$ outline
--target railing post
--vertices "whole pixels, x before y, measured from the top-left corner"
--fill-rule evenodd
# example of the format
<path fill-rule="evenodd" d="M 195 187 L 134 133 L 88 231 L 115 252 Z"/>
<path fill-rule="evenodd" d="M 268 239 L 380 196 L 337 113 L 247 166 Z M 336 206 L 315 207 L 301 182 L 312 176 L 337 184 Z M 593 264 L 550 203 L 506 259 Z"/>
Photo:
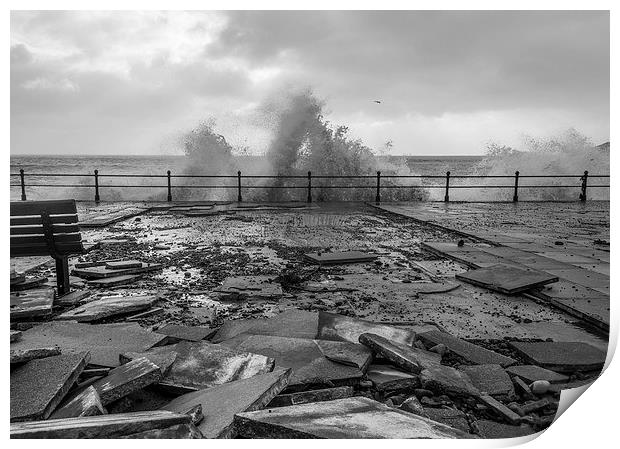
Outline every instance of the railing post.
<path fill-rule="evenodd" d="M 238 196 L 237 200 L 238 202 L 242 202 L 241 183 L 241 171 L 238 171 L 237 175 L 238 181 Z"/>
<path fill-rule="evenodd" d="M 514 189 L 513 202 L 518 202 L 518 190 L 519 176 L 520 172 L 518 170 L 516 171 L 515 172 L 515 180 Z"/>
<path fill-rule="evenodd" d="M 94 170 L 95 184 L 95 202 L 98 203 L 100 202 L 99 187 L 98 177 L 98 173 L 99 173 L 97 169 Z"/>
<path fill-rule="evenodd" d="M 171 172 L 169 169 L 167 172 L 167 201 L 170 202 L 172 201 L 171 179 Z"/>
<path fill-rule="evenodd" d="M 308 181 L 307 194 L 307 203 L 311 203 L 312 201 L 312 178 L 311 171 L 308 171 L 307 176 Z"/>
<path fill-rule="evenodd" d="M 22 169 L 20 169 L 20 173 L 21 191 L 21 199 L 22 201 L 26 201 L 25 184 L 25 179 L 24 170 Z"/>
<path fill-rule="evenodd" d="M 449 187 L 450 175 L 450 171 L 447 171 L 446 174 L 446 184 L 445 191 L 444 202 L 449 202 Z"/>
<path fill-rule="evenodd" d="M 582 202 L 585 202 L 587 198 L 587 188 L 588 170 L 584 171 L 584 175 L 580 178 L 582 182 L 581 191 L 579 198 Z"/>
<path fill-rule="evenodd" d="M 379 171 L 377 171 L 377 177 L 376 192 L 376 196 L 375 200 L 377 205 L 380 204 L 381 200 L 380 195 L 380 186 L 381 172 Z"/>

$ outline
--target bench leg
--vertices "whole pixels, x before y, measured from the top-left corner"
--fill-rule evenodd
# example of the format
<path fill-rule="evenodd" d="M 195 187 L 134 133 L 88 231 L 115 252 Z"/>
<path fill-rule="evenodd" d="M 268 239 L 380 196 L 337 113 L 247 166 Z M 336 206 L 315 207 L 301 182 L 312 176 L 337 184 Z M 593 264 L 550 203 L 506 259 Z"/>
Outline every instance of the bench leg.
<path fill-rule="evenodd" d="M 62 296 L 70 292 L 69 270 L 67 257 L 63 257 L 56 260 L 56 266 L 57 282 L 58 296 Z"/>

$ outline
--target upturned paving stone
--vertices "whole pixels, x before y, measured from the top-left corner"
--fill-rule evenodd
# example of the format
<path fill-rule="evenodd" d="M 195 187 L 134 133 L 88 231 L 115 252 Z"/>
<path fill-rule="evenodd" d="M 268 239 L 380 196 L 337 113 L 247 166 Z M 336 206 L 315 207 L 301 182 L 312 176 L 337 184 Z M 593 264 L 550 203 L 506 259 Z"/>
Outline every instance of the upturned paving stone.
<path fill-rule="evenodd" d="M 40 359 L 53 356 L 59 355 L 62 353 L 58 347 L 50 347 L 48 348 L 39 348 L 25 349 L 21 350 L 19 349 L 10 351 L 10 361 L 11 365 L 15 364 L 24 363 L 36 359 Z"/>
<path fill-rule="evenodd" d="M 35 278 L 30 278 L 26 279 L 22 282 L 15 284 L 10 285 L 10 291 L 22 291 L 34 288 L 43 285 L 48 281 L 47 277 L 39 277 Z"/>
<path fill-rule="evenodd" d="M 105 278 L 101 279 L 96 279 L 88 281 L 89 286 L 96 287 L 102 287 L 100 288 L 109 287 L 123 285 L 133 282 L 141 278 L 142 275 L 138 274 L 132 275 L 126 275 L 110 277 Z"/>
<path fill-rule="evenodd" d="M 510 346 L 520 353 L 529 362 L 551 370 L 561 372 L 565 372 L 598 370 L 602 369 L 605 362 L 606 353 L 588 344 L 579 342 L 509 342 Z"/>
<path fill-rule="evenodd" d="M 77 354 L 66 354 L 34 360 L 11 370 L 10 377 L 10 422 L 47 419 L 51 413 L 62 400 L 89 361 L 89 353 L 81 353 Z"/>
<path fill-rule="evenodd" d="M 298 405 L 236 414 L 234 424 L 241 438 L 324 438 L 335 439 L 354 438 L 358 439 L 411 438 L 471 438 L 469 434 L 423 417 L 392 408 L 380 403 L 364 397 L 355 397 L 324 402 Z"/>
<path fill-rule="evenodd" d="M 73 306 L 78 304 L 91 295 L 91 292 L 83 290 L 76 290 L 62 296 L 55 298 L 54 303 L 55 306 Z"/>
<path fill-rule="evenodd" d="M 155 332 L 167 336 L 170 343 L 176 343 L 180 341 L 198 341 L 208 339 L 206 338 L 215 333 L 215 330 L 207 327 L 193 326 L 188 326 L 173 324 L 167 324 L 159 328 Z"/>
<path fill-rule="evenodd" d="M 265 320 L 253 320 L 257 323 L 246 331 L 249 333 L 257 335 L 266 335 L 286 337 L 313 339 L 317 338 L 319 315 L 317 312 L 313 312 L 295 309 L 291 309 L 285 311 Z"/>
<path fill-rule="evenodd" d="M 73 418 L 58 419 L 42 421 L 18 423 L 11 424 L 10 433 L 11 439 L 25 438 L 30 439 L 55 439 L 94 438 L 116 438 L 154 429 L 168 428 L 175 425 L 184 424 L 189 424 L 191 418 L 187 415 L 160 410 Z"/>
<path fill-rule="evenodd" d="M 163 341 L 165 336 L 144 330 L 137 324 L 128 324 L 127 323 L 92 325 L 84 323 L 66 322 L 59 321 L 40 324 L 22 332 L 22 340 L 10 344 L 10 349 L 15 350 L 38 348 L 47 346 L 52 342 L 61 349 L 62 354 L 89 351 L 91 356 L 90 364 L 108 367 L 119 366 L 119 354 L 126 352 L 142 352 Z"/>
<path fill-rule="evenodd" d="M 44 288 L 34 289 L 22 292 L 17 292 L 10 295 L 10 321 L 46 316 L 51 314 L 54 301 L 54 288 Z"/>
<path fill-rule="evenodd" d="M 142 263 L 140 267 L 127 268 L 121 269 L 110 269 L 104 266 L 98 266 L 86 268 L 75 268 L 72 272 L 73 275 L 88 279 L 98 279 L 137 274 L 159 270 L 163 268 L 163 265 L 157 264 Z"/>
<path fill-rule="evenodd" d="M 268 404 L 268 408 L 275 407 L 289 406 L 308 403 L 328 401 L 350 397 L 352 397 L 355 393 L 354 387 L 348 386 L 344 386 L 342 387 L 337 387 L 286 394 L 281 394 L 273 398 L 273 400 Z"/>
<path fill-rule="evenodd" d="M 258 375 L 245 379 L 238 380 L 183 395 L 166 404 L 162 409 L 184 414 L 197 405 L 201 405 L 204 418 L 197 426 L 204 437 L 209 438 L 229 438 L 235 436 L 235 430 L 232 426 L 235 414 L 262 409 L 270 403 L 276 395 L 287 386 L 290 375 L 290 369 L 277 369 L 272 372 Z"/>
<path fill-rule="evenodd" d="M 393 343 L 385 338 L 374 334 L 366 333 L 359 336 L 359 342 L 371 349 L 403 370 L 417 374 L 430 365 L 441 363 L 441 356 L 435 353 L 408 346 Z"/>
<path fill-rule="evenodd" d="M 445 424 L 453 428 L 458 429 L 464 432 L 470 432 L 470 427 L 465 414 L 459 410 L 446 408 L 434 408 L 426 407 L 424 410 L 426 416 L 431 420 Z"/>
<path fill-rule="evenodd" d="M 512 295 L 533 289 L 551 283 L 559 281 L 557 276 L 546 272 L 534 270 L 529 270 L 503 264 L 498 264 L 489 267 L 469 271 L 455 276 L 456 278 L 465 282 L 509 295 Z"/>
<path fill-rule="evenodd" d="M 55 319 L 60 320 L 72 320 L 80 322 L 90 322 L 106 318 L 138 311 L 144 310 L 152 306 L 159 298 L 156 296 L 115 296 L 104 298 L 90 302 L 60 315 Z"/>
<path fill-rule="evenodd" d="M 124 260 L 120 261 L 110 261 L 105 263 L 106 268 L 113 269 L 120 269 L 131 268 L 142 267 L 142 262 L 138 260 Z"/>
<path fill-rule="evenodd" d="M 438 331 L 430 331 L 418 334 L 418 337 L 427 345 L 433 345 L 443 344 L 451 351 L 469 362 L 476 364 L 498 364 L 504 367 L 517 363 L 514 359 L 500 354 L 477 345 L 464 341 L 444 332 Z"/>
<path fill-rule="evenodd" d="M 377 390 L 384 393 L 399 392 L 410 392 L 419 387 L 420 385 L 420 380 L 418 376 L 399 370 L 390 365 L 371 364 L 368 369 L 366 374 L 367 378 L 371 381 Z"/>
<path fill-rule="evenodd" d="M 314 340 L 319 349 L 326 358 L 334 362 L 356 367 L 362 372 L 366 372 L 368 366 L 372 360 L 372 351 L 364 345 L 345 342 L 341 342 L 322 340 Z"/>
<path fill-rule="evenodd" d="M 96 390 L 100 398 L 101 402 L 104 406 L 129 394 L 159 381 L 162 377 L 162 373 L 159 367 L 145 358 L 138 358 L 111 370 L 107 376 L 97 381 L 92 385 Z"/>
<path fill-rule="evenodd" d="M 539 380 L 545 380 L 551 383 L 560 383 L 569 381 L 569 377 L 535 365 L 517 365 L 506 368 L 506 372 L 510 374 L 517 376 L 529 383 Z"/>
<path fill-rule="evenodd" d="M 259 323 L 267 321 L 266 317 L 257 319 L 235 320 L 225 322 L 217 331 L 210 341 L 213 343 L 220 343 L 233 338 L 240 334 L 247 333 L 255 326 Z"/>
<path fill-rule="evenodd" d="M 444 394 L 460 396 L 477 396 L 481 393 L 473 384 L 467 375 L 463 372 L 451 367 L 443 365 L 431 365 L 424 369 L 420 374 L 420 378 L 422 387 L 440 394 Z"/>
<path fill-rule="evenodd" d="M 479 420 L 475 422 L 475 427 L 477 427 L 479 435 L 483 438 L 490 439 L 516 438 L 531 435 L 537 432 L 530 426 L 525 424 L 518 426 L 504 424 L 488 420 Z"/>
<path fill-rule="evenodd" d="M 380 324 L 327 312 L 319 312 L 318 329 L 318 339 L 324 340 L 347 341 L 358 344 L 360 335 L 364 333 L 372 333 L 383 337 L 393 342 L 411 346 L 415 339 L 415 332 L 409 330 L 387 325 Z"/>
<path fill-rule="evenodd" d="M 332 386 L 356 385 L 364 373 L 356 366 L 351 366 L 329 360 L 323 354 L 316 341 L 307 339 L 281 337 L 262 335 L 240 335 L 233 339 L 221 343 L 238 351 L 245 351 L 263 355 L 275 360 L 278 367 L 291 368 L 292 373 L 288 388 L 295 391 L 320 388 L 327 385 Z M 344 343 L 347 348 L 350 343 Z"/>
<path fill-rule="evenodd" d="M 140 357 L 145 357 L 154 363 L 171 353 L 176 354 L 176 358 L 167 373 L 158 384 L 180 391 L 188 392 L 211 387 L 236 380 L 247 378 L 272 371 L 274 366 L 274 360 L 267 356 L 242 350 L 233 350 L 221 345 L 202 341 L 197 342 L 182 342 L 175 345 L 160 347 L 144 353 L 136 354 Z"/>
<path fill-rule="evenodd" d="M 476 388 L 482 392 L 485 392 L 492 396 L 497 396 L 511 398 L 515 396 L 514 386 L 510 377 L 504 369 L 499 365 L 474 365 L 472 366 L 462 366 L 458 368 L 467 374 Z"/>
<path fill-rule="evenodd" d="M 477 398 L 481 403 L 491 409 L 504 419 L 513 424 L 519 424 L 521 421 L 521 417 L 516 413 L 510 409 L 505 405 L 487 394 L 480 394 Z"/>
<path fill-rule="evenodd" d="M 62 419 L 66 418 L 102 415 L 106 413 L 105 409 L 101 403 L 100 398 L 95 388 L 92 385 L 87 388 L 72 398 L 67 402 L 53 412 L 49 419 Z"/>
<path fill-rule="evenodd" d="M 312 253 L 305 254 L 304 256 L 307 260 L 316 264 L 323 265 L 342 264 L 353 263 L 368 262 L 377 259 L 377 255 L 356 251 L 347 251 L 343 252 L 334 252 Z"/>

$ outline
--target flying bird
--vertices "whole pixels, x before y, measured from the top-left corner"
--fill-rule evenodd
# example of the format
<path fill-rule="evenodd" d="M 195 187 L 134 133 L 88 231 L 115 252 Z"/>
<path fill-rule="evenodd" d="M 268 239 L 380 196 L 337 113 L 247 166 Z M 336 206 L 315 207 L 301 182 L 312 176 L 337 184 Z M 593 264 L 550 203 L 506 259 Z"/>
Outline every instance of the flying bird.
<path fill-rule="evenodd" d="M 381 104 L 381 101 L 379 100 L 374 100 L 375 103 L 380 104 Z"/>

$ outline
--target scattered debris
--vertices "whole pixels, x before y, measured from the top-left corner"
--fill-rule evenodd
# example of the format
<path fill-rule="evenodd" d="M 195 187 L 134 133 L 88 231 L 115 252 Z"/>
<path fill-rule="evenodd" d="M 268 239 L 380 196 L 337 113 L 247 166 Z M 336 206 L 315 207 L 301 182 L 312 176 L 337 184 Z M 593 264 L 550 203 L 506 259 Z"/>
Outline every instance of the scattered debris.
<path fill-rule="evenodd" d="M 280 284 L 276 282 L 271 278 L 267 276 L 238 276 L 236 277 L 229 277 L 225 279 L 222 285 L 213 291 L 220 293 L 220 298 L 228 300 L 274 299 L 281 297 L 283 293 Z"/>
<path fill-rule="evenodd" d="M 348 251 L 344 252 L 333 252 L 313 253 L 305 254 L 304 257 L 311 262 L 321 265 L 342 264 L 366 262 L 372 261 L 377 259 L 376 255 L 364 253 L 359 251 Z"/>

